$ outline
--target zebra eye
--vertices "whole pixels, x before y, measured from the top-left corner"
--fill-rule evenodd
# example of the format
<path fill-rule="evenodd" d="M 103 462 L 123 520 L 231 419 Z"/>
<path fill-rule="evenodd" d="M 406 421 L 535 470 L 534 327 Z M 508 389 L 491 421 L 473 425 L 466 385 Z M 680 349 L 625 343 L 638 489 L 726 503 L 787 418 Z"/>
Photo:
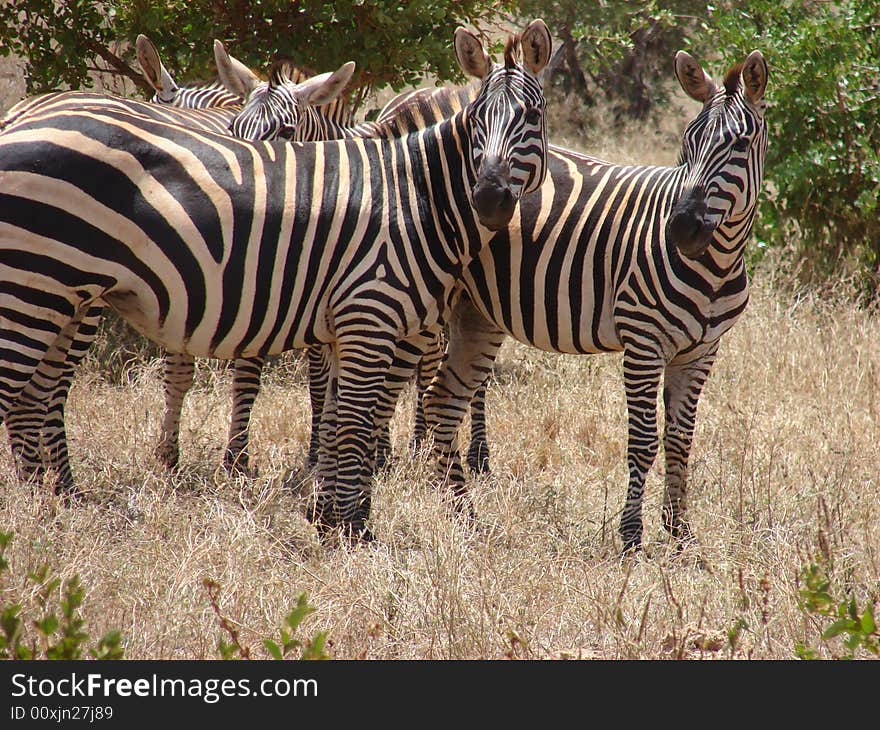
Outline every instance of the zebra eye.
<path fill-rule="evenodd" d="M 732 144 L 732 149 L 738 152 L 742 152 L 748 149 L 750 145 L 750 140 L 747 138 L 741 138 Z"/>
<path fill-rule="evenodd" d="M 540 108 L 537 107 L 533 107 L 526 110 L 524 117 L 526 122 L 531 125 L 537 125 L 540 121 L 542 116 L 542 112 Z"/>

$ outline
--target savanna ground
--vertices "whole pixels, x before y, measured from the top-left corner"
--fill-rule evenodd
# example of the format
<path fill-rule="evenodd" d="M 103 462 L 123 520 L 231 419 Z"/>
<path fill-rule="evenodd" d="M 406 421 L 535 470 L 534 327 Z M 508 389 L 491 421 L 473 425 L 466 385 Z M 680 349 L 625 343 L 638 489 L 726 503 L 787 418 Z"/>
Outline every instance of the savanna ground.
<path fill-rule="evenodd" d="M 645 551 L 623 561 L 617 529 L 626 483 L 626 418 L 620 355 L 579 357 L 548 354 L 507 341 L 487 396 L 494 474 L 470 482 L 482 529 L 475 534 L 451 521 L 432 482 L 426 454 L 407 455 L 414 393 L 406 394 L 393 425 L 397 459 L 374 483 L 373 522 L 378 541 L 369 548 L 323 548 L 302 514 L 308 489 L 297 477 L 309 432 L 304 362 L 294 353 L 270 367 L 254 413 L 251 454 L 260 474 L 249 481 L 231 478 L 218 468 L 231 405 L 231 373 L 216 363 L 203 363 L 184 413 L 182 473 L 169 477 L 151 457 L 158 438 L 162 403 L 159 360 L 131 362 L 124 387 L 110 381 L 94 358 L 79 373 L 67 408 L 74 471 L 88 498 L 70 509 L 44 489 L 18 485 L 7 449 L 0 458 L 0 530 L 16 533 L 7 555 L 12 568 L 0 581 L 0 603 L 21 602 L 33 613 L 36 588 L 25 572 L 47 562 L 63 579 L 78 574 L 86 590 L 82 612 L 92 637 L 120 628 L 127 658 L 216 658 L 222 631 L 203 582 L 207 578 L 221 585 L 219 607 L 254 656 L 266 656 L 261 639 L 275 636 L 302 591 L 316 610 L 300 627 L 301 639 L 326 630 L 330 657 L 394 659 L 508 658 L 794 658 L 798 643 L 813 647 L 825 658 L 846 653 L 840 639 L 821 640 L 827 622 L 800 608 L 801 570 L 814 559 L 830 563 L 834 599 L 854 596 L 860 607 L 876 599 L 880 585 L 880 449 L 877 396 L 880 373 L 880 321 L 851 302 L 845 285 L 815 292 L 793 288 L 792 278 L 767 260 L 754 271 L 752 299 L 744 315 L 726 336 L 700 402 L 690 469 L 689 512 L 697 543 L 678 553 L 661 527 L 662 451 L 648 479 L 645 502 Z M 576 109 L 558 106 L 551 141 L 621 162 L 673 163 L 690 103 L 677 100 L 658 126 L 579 130 Z"/>

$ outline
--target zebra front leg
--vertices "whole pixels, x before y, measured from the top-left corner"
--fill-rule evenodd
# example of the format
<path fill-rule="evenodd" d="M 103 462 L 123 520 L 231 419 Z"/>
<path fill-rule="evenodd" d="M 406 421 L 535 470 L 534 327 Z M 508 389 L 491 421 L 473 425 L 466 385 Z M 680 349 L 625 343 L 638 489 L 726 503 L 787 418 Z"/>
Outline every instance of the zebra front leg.
<path fill-rule="evenodd" d="M 223 462 L 226 471 L 247 475 L 249 471 L 249 423 L 254 402 L 259 392 L 262 371 L 265 361 L 262 357 L 236 359 L 234 363 L 233 396 L 233 406 L 229 434 Z"/>
<path fill-rule="evenodd" d="M 324 390 L 320 396 L 320 401 L 322 410 L 314 426 L 317 430 L 311 434 L 315 443 L 313 493 L 307 511 L 307 518 L 316 528 L 321 539 L 326 539 L 336 527 L 334 504 L 336 469 L 337 383 L 336 374 L 329 357 L 326 360 L 326 377 L 324 381 Z"/>
<path fill-rule="evenodd" d="M 465 478 L 458 447 L 458 431 L 469 402 L 490 371 L 504 338 L 504 333 L 481 315 L 468 298 L 462 296 L 454 311 L 449 326 L 449 338 L 445 357 L 425 396 L 425 416 L 428 427 L 434 438 L 434 449 L 440 479 L 449 486 L 457 511 L 473 519 L 474 510 L 465 486 Z"/>
<path fill-rule="evenodd" d="M 336 460 L 334 506 L 336 521 L 346 537 L 365 542 L 373 540 L 373 536 L 367 525 L 370 513 L 371 501 L 370 477 L 364 475 L 364 465 L 370 461 L 375 447 L 375 411 L 377 402 L 393 359 L 396 343 L 392 335 L 376 335 L 368 343 L 360 336 L 340 337 L 334 348 L 338 373 L 336 396 Z"/>
<path fill-rule="evenodd" d="M 386 375 L 385 384 L 380 393 L 375 415 L 376 427 L 375 437 L 376 445 L 376 470 L 383 468 L 391 452 L 390 433 L 390 422 L 395 412 L 397 403 L 403 389 L 413 378 L 416 373 L 420 373 L 421 365 L 436 345 L 439 336 L 437 332 L 426 331 L 414 336 L 398 342 L 392 363 Z M 417 393 L 417 420 L 421 396 Z"/>
<path fill-rule="evenodd" d="M 470 403 L 471 421 L 471 437 L 467 458 L 467 463 L 472 473 L 491 474 L 489 458 L 490 456 L 487 436 L 486 417 L 486 396 L 488 377 L 480 386 L 474 395 Z"/>
<path fill-rule="evenodd" d="M 163 379 L 165 398 L 165 407 L 160 441 L 155 450 L 156 457 L 169 469 L 176 469 L 179 465 L 179 437 L 182 408 L 185 395 L 192 386 L 194 377 L 194 358 L 190 355 L 179 353 L 165 353 L 163 365 Z"/>
<path fill-rule="evenodd" d="M 620 530 L 625 553 L 641 549 L 643 525 L 642 520 L 642 505 L 646 475 L 654 462 L 658 448 L 657 423 L 657 398 L 659 382 L 664 365 L 653 353 L 640 352 L 629 347 L 625 350 L 623 360 L 624 378 L 628 415 L 628 435 L 627 458 L 629 481 L 624 509 L 621 517 Z"/>
<path fill-rule="evenodd" d="M 414 425 L 413 433 L 410 444 L 411 449 L 414 453 L 420 448 L 427 435 L 427 425 L 424 412 L 424 401 L 425 395 L 445 356 L 446 340 L 441 333 L 438 333 L 418 364 L 417 380 L 417 392 Z"/>
<path fill-rule="evenodd" d="M 664 389 L 665 419 L 664 446 L 666 466 L 665 487 L 663 507 L 663 525 L 682 545 L 693 537 L 686 516 L 686 505 L 687 467 L 693 436 L 698 402 L 701 391 L 709 375 L 716 356 L 718 343 L 714 342 L 698 356 L 691 352 L 684 361 L 672 360 L 665 370 Z"/>

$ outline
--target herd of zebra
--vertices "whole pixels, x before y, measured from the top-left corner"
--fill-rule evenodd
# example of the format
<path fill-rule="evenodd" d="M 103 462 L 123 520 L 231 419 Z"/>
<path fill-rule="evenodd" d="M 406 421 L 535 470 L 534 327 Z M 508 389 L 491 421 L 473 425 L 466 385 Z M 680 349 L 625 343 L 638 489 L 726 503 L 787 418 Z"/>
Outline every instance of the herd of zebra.
<path fill-rule="evenodd" d="M 416 375 L 419 382 L 417 437 L 431 433 L 437 472 L 461 518 L 474 518 L 456 434 L 469 405 L 474 425 L 468 459 L 478 468 L 488 466 L 483 388 L 505 336 L 554 353 L 622 352 L 628 418 L 628 487 L 620 527 L 625 551 L 641 546 L 643 484 L 658 451 L 657 398 L 663 379 L 665 472 L 664 525 L 677 539 L 687 540 L 686 473 L 700 391 L 712 367 L 720 338 L 742 314 L 749 296 L 744 254 L 755 215 L 768 139 L 764 114 L 767 65 L 756 50 L 717 83 L 684 51 L 675 55 L 674 72 L 684 91 L 703 108 L 687 126 L 676 166 L 621 166 L 548 144 L 541 75 L 551 56 L 551 35 L 537 19 L 507 41 L 502 62 L 493 63 L 478 36 L 460 27 L 454 34 L 454 53 L 471 86 L 410 91 L 390 102 L 374 122 L 354 124 L 341 97 L 355 65 L 308 79 L 279 62 L 263 82 L 215 41 L 219 83 L 177 87 L 146 37 L 137 39 L 139 63 L 157 95 L 149 102 L 79 91 L 59 92 L 21 101 L 0 122 L 0 408 L 21 480 L 35 482 L 52 473 L 58 493 L 76 495 L 64 428 L 64 406 L 76 366 L 94 339 L 105 306 L 164 349 L 166 409 L 158 455 L 171 468 L 177 464 L 181 406 L 198 356 L 235 360 L 233 415 L 224 460 L 228 469 L 248 468 L 248 423 L 265 357 L 296 348 L 307 348 L 313 418 L 309 455 L 316 479 L 309 515 L 321 534 L 369 541 L 370 485 L 400 390 Z"/>

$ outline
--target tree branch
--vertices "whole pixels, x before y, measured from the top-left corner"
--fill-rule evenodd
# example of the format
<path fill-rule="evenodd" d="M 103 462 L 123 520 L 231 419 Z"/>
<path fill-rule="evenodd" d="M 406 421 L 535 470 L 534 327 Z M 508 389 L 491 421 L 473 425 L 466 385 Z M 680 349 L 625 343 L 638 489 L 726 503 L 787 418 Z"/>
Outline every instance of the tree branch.
<path fill-rule="evenodd" d="M 132 80 L 134 84 L 148 96 L 152 96 L 154 90 L 144 78 L 140 72 L 136 71 L 126 62 L 103 45 L 88 37 L 85 41 L 87 49 L 107 62 L 116 74 L 126 77 Z"/>

